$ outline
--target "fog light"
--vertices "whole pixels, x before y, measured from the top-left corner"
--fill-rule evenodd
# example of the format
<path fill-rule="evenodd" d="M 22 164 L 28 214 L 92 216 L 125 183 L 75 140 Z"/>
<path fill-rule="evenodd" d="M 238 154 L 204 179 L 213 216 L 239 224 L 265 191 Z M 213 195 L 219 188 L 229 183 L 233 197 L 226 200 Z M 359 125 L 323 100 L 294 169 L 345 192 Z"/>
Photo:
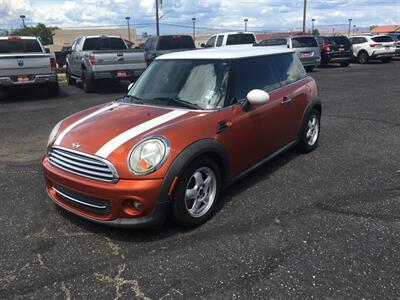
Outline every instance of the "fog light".
<path fill-rule="evenodd" d="M 140 201 L 136 200 L 128 199 L 122 203 L 122 209 L 124 213 L 130 216 L 136 216 L 142 214 L 143 210 L 143 205 Z"/>

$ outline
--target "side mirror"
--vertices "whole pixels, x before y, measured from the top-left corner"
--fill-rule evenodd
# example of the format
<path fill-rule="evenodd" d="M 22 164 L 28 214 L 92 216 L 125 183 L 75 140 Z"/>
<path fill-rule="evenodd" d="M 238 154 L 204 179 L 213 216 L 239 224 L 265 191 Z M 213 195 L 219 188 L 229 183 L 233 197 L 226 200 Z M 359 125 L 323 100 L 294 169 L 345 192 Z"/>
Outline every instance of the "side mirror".
<path fill-rule="evenodd" d="M 200 46 L 201 48 L 205 48 L 206 46 L 206 44 L 205 43 L 201 43 Z"/>
<path fill-rule="evenodd" d="M 129 84 L 128 89 L 128 93 L 132 87 L 133 87 L 134 83 L 135 82 L 133 82 Z"/>
<path fill-rule="evenodd" d="M 49 48 L 45 48 L 45 52 L 48 53 L 50 53 L 50 49 Z"/>
<path fill-rule="evenodd" d="M 249 92 L 246 97 L 246 101 L 244 102 L 243 109 L 244 111 L 248 111 L 251 104 L 252 105 L 262 105 L 266 103 L 270 100 L 270 97 L 268 93 L 263 90 L 258 89 L 254 89 Z"/>

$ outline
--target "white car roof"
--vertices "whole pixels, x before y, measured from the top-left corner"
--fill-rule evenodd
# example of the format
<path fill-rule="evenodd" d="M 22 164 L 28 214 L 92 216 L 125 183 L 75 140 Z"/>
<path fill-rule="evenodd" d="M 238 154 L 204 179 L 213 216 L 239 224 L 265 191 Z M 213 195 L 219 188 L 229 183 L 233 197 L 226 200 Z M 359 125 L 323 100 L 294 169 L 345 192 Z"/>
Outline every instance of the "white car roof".
<path fill-rule="evenodd" d="M 107 38 L 121 38 L 121 36 L 111 35 L 91 35 L 89 36 L 83 36 L 86 38 L 102 38 L 100 37 Z"/>
<path fill-rule="evenodd" d="M 251 57 L 270 55 L 277 54 L 286 53 L 290 53 L 295 52 L 291 49 L 274 47 L 269 47 L 258 46 L 254 47 L 229 47 L 213 48 L 196 50 L 188 51 L 176 52 L 163 55 L 156 58 L 156 60 L 173 59 L 233 59 Z"/>
<path fill-rule="evenodd" d="M 214 34 L 213 35 L 213 36 L 218 35 L 222 35 L 237 34 L 250 34 L 254 35 L 254 33 L 252 32 L 242 32 L 238 31 L 236 32 L 225 32 Z"/>
<path fill-rule="evenodd" d="M 22 36 L 14 35 L 17 36 L 21 39 L 34 40 L 38 39 L 36 38 L 38 37 L 28 36 Z M 0 40 L 8 40 L 9 36 L 4 36 L 6 37 L 0 37 Z M 12 34 L 10 37 L 13 36 Z"/>

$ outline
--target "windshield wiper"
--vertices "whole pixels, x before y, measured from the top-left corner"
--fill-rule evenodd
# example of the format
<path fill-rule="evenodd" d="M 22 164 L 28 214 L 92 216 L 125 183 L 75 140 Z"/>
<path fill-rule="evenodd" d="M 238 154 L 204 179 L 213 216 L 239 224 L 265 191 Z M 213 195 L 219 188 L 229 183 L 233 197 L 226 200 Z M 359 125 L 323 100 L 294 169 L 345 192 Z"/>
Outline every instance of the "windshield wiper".
<path fill-rule="evenodd" d="M 140 98 L 136 96 L 130 95 L 126 95 L 122 97 L 115 100 L 116 101 L 127 101 L 127 100 L 134 103 L 139 104 L 143 104 L 143 99 Z"/>
<path fill-rule="evenodd" d="M 173 103 L 178 104 L 182 106 L 188 107 L 190 108 L 203 110 L 204 109 L 200 106 L 194 103 L 192 103 L 188 101 L 177 98 L 167 97 L 157 97 L 150 100 L 157 100 L 173 102 Z"/>

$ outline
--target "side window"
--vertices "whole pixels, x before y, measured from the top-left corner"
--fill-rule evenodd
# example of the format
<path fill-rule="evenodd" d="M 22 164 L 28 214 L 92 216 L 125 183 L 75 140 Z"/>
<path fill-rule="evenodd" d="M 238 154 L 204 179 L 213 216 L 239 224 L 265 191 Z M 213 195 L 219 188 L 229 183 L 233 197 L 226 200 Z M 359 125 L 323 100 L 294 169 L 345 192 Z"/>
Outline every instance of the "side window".
<path fill-rule="evenodd" d="M 206 44 L 205 48 L 206 46 L 206 48 L 209 47 L 214 47 L 215 42 L 216 38 L 216 36 L 214 36 L 210 38 Z"/>
<path fill-rule="evenodd" d="M 157 38 L 153 38 L 151 44 L 151 50 L 157 50 L 157 46 L 158 40 Z"/>
<path fill-rule="evenodd" d="M 306 77 L 306 73 L 297 55 L 293 53 L 287 54 L 282 54 L 274 56 L 273 55 L 276 72 L 280 80 L 280 85 L 284 86 L 302 79 Z"/>
<path fill-rule="evenodd" d="M 232 89 L 232 94 L 233 102 L 244 99 L 251 90 L 256 89 L 261 89 L 266 91 L 270 91 L 280 87 L 279 78 L 275 74 L 273 67 L 273 56 L 266 56 L 262 57 L 256 57 L 237 60 L 233 62 L 234 66 L 234 83 Z"/>
<path fill-rule="evenodd" d="M 360 38 L 360 43 L 366 43 L 367 41 L 367 39 L 363 37 Z"/>
<path fill-rule="evenodd" d="M 151 38 L 148 38 L 145 43 L 144 46 L 143 45 L 145 51 L 146 51 L 150 50 L 151 42 Z"/>
<path fill-rule="evenodd" d="M 219 35 L 217 40 L 216 47 L 221 47 L 222 45 L 224 36 L 223 35 Z"/>
<path fill-rule="evenodd" d="M 76 41 L 75 48 L 76 49 L 79 47 L 80 43 L 82 40 L 82 38 L 78 38 Z"/>

